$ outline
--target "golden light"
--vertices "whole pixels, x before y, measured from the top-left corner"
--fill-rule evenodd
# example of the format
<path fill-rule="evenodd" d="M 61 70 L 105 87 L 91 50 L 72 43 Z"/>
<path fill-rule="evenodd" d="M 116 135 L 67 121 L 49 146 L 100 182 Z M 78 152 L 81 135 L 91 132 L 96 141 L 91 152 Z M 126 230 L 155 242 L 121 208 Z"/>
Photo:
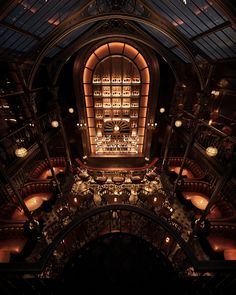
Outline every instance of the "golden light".
<path fill-rule="evenodd" d="M 76 197 L 73 199 L 76 204 L 78 201 Z"/>
<path fill-rule="evenodd" d="M 153 200 L 155 202 L 157 202 L 157 198 L 155 196 Z"/>
<path fill-rule="evenodd" d="M 160 110 L 160 113 L 164 113 L 165 112 L 165 108 L 161 107 L 163 108 L 160 108 L 159 112 Z"/>
<path fill-rule="evenodd" d="M 115 196 L 114 201 L 115 202 L 117 202 L 117 198 Z"/>
<path fill-rule="evenodd" d="M 54 128 L 57 128 L 59 126 L 59 122 L 56 120 L 55 120 L 51 122 L 51 126 Z"/>
<path fill-rule="evenodd" d="M 72 113 L 70 114 L 74 113 L 74 109 L 73 108 L 70 108 L 68 109 L 69 113 Z"/>
<path fill-rule="evenodd" d="M 118 127 L 120 126 L 116 125 L 114 127 L 114 131 L 117 132 L 118 132 L 120 128 Z"/>
<path fill-rule="evenodd" d="M 15 155 L 20 158 L 22 158 L 26 156 L 28 152 L 26 148 L 22 147 L 18 148 L 15 150 Z"/>
<path fill-rule="evenodd" d="M 170 242 L 170 238 L 168 237 L 166 237 L 165 242 L 168 243 Z"/>
<path fill-rule="evenodd" d="M 218 151 L 218 149 L 216 147 L 210 146 L 206 149 L 206 154 L 211 157 L 213 157 L 217 155 Z"/>
<path fill-rule="evenodd" d="M 177 128 L 182 126 L 182 121 L 180 120 L 176 120 L 175 123 L 175 125 Z"/>

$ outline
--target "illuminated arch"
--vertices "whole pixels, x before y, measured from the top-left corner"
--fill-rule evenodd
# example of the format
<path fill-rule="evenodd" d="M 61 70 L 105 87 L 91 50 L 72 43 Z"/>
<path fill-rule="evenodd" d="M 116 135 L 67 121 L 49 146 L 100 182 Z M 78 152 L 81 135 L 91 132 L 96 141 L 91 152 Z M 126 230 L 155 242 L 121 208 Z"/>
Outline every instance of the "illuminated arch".
<path fill-rule="evenodd" d="M 85 100 L 88 130 L 89 130 L 90 148 L 92 155 L 106 155 L 110 153 L 118 155 L 119 154 L 133 156 L 141 156 L 143 152 L 143 147 L 145 134 L 150 82 L 150 72 L 146 61 L 140 52 L 135 48 L 127 43 L 119 42 L 111 42 L 103 45 L 96 49 L 89 57 L 86 62 L 83 74 L 83 85 Z M 114 126 L 114 132 L 104 132 L 104 126 L 110 121 L 110 126 Z M 125 124 L 126 131 L 122 133 L 122 128 Z"/>

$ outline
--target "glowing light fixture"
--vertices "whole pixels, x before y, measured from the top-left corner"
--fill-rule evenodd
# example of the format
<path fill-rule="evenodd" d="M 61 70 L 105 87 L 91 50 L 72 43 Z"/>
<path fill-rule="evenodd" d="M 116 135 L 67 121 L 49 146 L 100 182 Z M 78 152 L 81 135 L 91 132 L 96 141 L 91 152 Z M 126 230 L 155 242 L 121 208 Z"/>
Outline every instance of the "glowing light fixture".
<path fill-rule="evenodd" d="M 74 113 L 74 109 L 73 108 L 70 108 L 68 109 L 69 113 L 72 113 L 70 114 Z"/>
<path fill-rule="evenodd" d="M 55 128 L 57 128 L 59 126 L 59 122 L 56 120 L 55 120 L 51 122 L 51 126 Z"/>
<path fill-rule="evenodd" d="M 117 132 L 118 132 L 120 128 L 118 127 L 120 126 L 116 125 L 114 127 L 114 131 Z"/>
<path fill-rule="evenodd" d="M 218 149 L 216 147 L 210 146 L 206 149 L 206 153 L 209 157 L 213 157 L 217 155 L 218 151 Z"/>
<path fill-rule="evenodd" d="M 26 148 L 22 147 L 20 147 L 15 150 L 15 155 L 20 158 L 22 158 L 26 156 L 28 152 Z"/>
<path fill-rule="evenodd" d="M 177 128 L 182 126 L 182 121 L 180 120 L 176 120 L 175 123 L 175 125 Z"/>
<path fill-rule="evenodd" d="M 164 113 L 165 112 L 165 108 L 161 107 L 163 108 L 160 108 L 159 112 L 160 110 L 160 113 Z"/>

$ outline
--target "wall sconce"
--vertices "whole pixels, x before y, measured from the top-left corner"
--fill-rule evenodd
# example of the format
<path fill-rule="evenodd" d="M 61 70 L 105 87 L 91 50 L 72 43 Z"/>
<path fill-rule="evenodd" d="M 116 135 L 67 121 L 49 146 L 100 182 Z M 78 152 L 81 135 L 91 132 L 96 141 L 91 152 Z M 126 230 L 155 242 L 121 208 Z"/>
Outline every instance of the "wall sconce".
<path fill-rule="evenodd" d="M 85 129 L 87 127 L 87 123 L 86 123 L 82 121 L 79 122 L 81 123 L 77 123 L 78 128 L 81 129 Z"/>
<path fill-rule="evenodd" d="M 53 120 L 51 123 L 51 125 L 53 128 L 57 128 L 59 126 L 59 122 L 57 120 Z"/>
<path fill-rule="evenodd" d="M 157 123 L 152 123 L 148 122 L 147 124 L 147 128 L 151 130 L 152 130 L 156 129 L 157 125 Z"/>
<path fill-rule="evenodd" d="M 218 149 L 216 147 L 210 146 L 206 149 L 206 154 L 210 157 L 215 157 L 217 155 L 218 151 Z"/>

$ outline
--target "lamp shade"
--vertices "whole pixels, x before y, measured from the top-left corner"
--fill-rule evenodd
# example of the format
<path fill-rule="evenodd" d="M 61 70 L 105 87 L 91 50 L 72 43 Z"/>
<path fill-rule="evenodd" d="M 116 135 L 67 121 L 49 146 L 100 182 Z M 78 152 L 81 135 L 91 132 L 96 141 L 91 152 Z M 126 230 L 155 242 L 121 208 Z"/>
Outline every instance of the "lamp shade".
<path fill-rule="evenodd" d="M 182 125 L 182 121 L 180 120 L 176 120 L 175 123 L 176 128 L 177 127 L 181 127 Z"/>
<path fill-rule="evenodd" d="M 210 146 L 206 149 L 206 154 L 211 157 L 213 157 L 217 155 L 218 151 L 218 149 L 216 147 Z"/>
<path fill-rule="evenodd" d="M 74 109 L 72 108 L 70 108 L 68 109 L 69 113 L 74 113 Z"/>
<path fill-rule="evenodd" d="M 57 128 L 59 126 L 59 122 L 55 120 L 51 122 L 51 126 L 55 128 Z"/>
<path fill-rule="evenodd" d="M 27 149 L 23 147 L 20 147 L 15 150 L 15 155 L 20 158 L 22 158 L 26 156 L 28 152 L 27 153 Z"/>

